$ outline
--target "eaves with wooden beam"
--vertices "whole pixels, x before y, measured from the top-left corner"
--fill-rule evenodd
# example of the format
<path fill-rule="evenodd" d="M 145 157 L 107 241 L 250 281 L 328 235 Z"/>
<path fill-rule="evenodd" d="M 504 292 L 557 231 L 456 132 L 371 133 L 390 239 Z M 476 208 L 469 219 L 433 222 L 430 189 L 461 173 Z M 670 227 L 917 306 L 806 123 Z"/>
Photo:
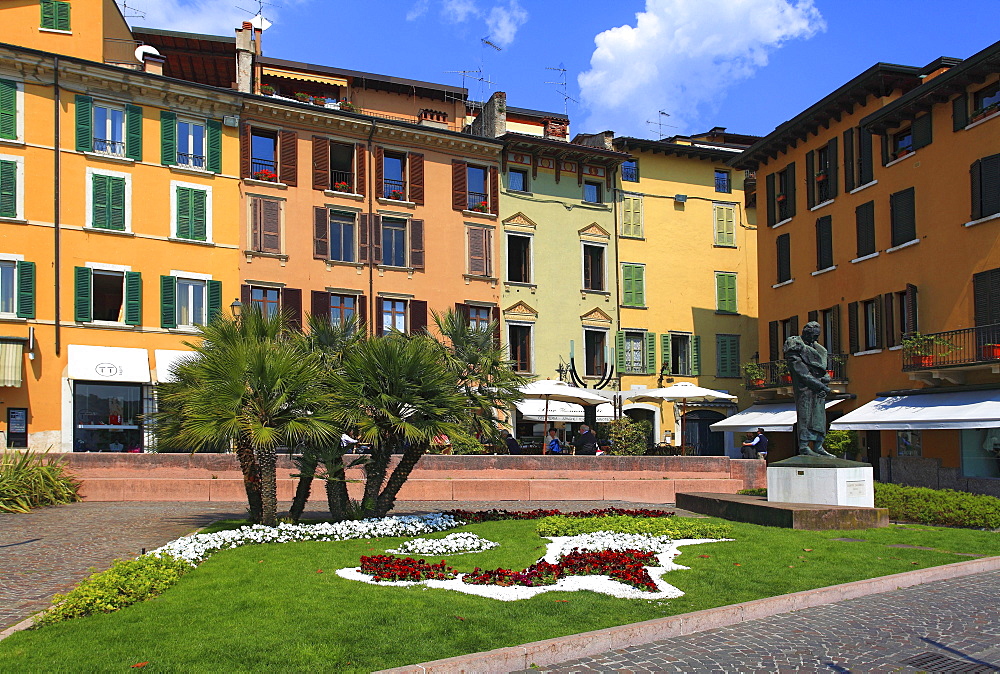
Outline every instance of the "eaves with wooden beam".
<path fill-rule="evenodd" d="M 635 150 L 695 159 L 725 163 L 738 155 L 741 148 L 735 147 L 728 149 L 722 146 L 713 146 L 695 141 L 688 143 L 678 143 L 666 141 L 658 141 L 629 137 L 619 137 L 614 139 L 614 144 L 617 149 L 627 153 Z"/>
<path fill-rule="evenodd" d="M 505 151 L 520 152 L 541 157 L 557 159 L 564 161 L 580 161 L 592 165 L 614 168 L 628 158 L 628 154 L 613 150 L 526 134 L 506 133 L 498 138 L 504 145 Z"/>
<path fill-rule="evenodd" d="M 730 159 L 728 163 L 736 168 L 756 171 L 760 164 L 776 158 L 788 149 L 796 147 L 799 142 L 803 142 L 823 128 L 828 128 L 831 121 L 839 121 L 842 115 L 853 113 L 855 106 L 863 105 L 870 96 L 881 97 L 886 96 L 899 89 L 906 93 L 920 86 L 923 68 L 882 63 L 878 63 L 791 119 L 778 126 L 775 130 L 752 145 L 739 155 Z"/>
<path fill-rule="evenodd" d="M 963 61 L 956 59 L 939 59 L 939 61 L 948 61 L 952 63 L 951 67 L 946 71 L 925 81 L 922 85 L 910 91 L 888 105 L 862 119 L 860 125 L 877 134 L 896 127 L 931 109 L 932 105 L 948 102 L 954 95 L 963 93 L 971 85 L 982 84 L 989 76 L 1000 72 L 1000 42 L 997 42 Z"/>

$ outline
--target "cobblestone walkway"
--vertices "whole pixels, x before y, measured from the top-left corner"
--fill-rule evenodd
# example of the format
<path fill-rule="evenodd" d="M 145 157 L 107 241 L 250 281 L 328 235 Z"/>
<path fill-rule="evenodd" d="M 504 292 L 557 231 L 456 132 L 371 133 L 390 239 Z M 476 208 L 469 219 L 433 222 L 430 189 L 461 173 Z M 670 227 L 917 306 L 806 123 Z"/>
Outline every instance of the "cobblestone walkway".
<path fill-rule="evenodd" d="M 150 550 L 219 519 L 245 517 L 246 503 L 170 502 L 82 502 L 62 506 L 43 508 L 28 514 L 0 514 L 0 631 L 49 605 L 52 594 L 66 591 L 88 575 L 90 568 L 106 569 L 115 558 L 132 558 L 140 554 L 143 548 Z M 427 513 L 451 509 L 518 509 L 555 508 L 567 510 L 586 510 L 611 506 L 635 508 L 644 507 L 660 509 L 670 506 L 616 502 L 550 501 L 546 502 L 399 502 L 393 514 Z M 321 504 L 310 504 L 307 515 L 322 517 L 327 513 Z"/>
<path fill-rule="evenodd" d="M 681 637 L 639 645 L 530 672 L 573 673 L 610 672 L 621 674 L 660 672 L 1000 672 L 1000 571 L 937 582 L 789 613 Z"/>

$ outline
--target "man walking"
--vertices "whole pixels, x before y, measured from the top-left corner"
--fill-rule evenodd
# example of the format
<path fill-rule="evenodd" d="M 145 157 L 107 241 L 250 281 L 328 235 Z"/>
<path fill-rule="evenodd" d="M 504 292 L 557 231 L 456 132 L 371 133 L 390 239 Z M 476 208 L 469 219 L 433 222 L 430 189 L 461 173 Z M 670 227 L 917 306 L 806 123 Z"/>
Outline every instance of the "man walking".
<path fill-rule="evenodd" d="M 757 434 L 753 440 L 742 443 L 742 456 L 746 459 L 753 459 L 758 458 L 762 454 L 766 454 L 769 440 L 764 434 L 764 428 L 757 428 Z"/>

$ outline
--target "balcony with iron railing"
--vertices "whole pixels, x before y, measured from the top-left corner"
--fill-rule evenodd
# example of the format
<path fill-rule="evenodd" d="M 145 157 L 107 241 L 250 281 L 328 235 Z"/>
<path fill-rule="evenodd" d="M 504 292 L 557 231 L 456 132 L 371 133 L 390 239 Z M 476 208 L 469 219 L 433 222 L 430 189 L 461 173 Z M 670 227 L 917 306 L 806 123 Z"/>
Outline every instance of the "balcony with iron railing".
<path fill-rule="evenodd" d="M 253 179 L 271 182 L 278 182 L 277 165 L 274 160 L 261 159 L 251 157 L 251 176 Z"/>
<path fill-rule="evenodd" d="M 904 338 L 902 346 L 902 371 L 912 373 L 911 378 L 922 379 L 921 373 L 931 375 L 940 370 L 947 371 L 940 378 L 956 381 L 956 372 L 982 369 L 1000 373 L 1000 323 L 988 325 L 933 333 L 915 333 Z"/>
<path fill-rule="evenodd" d="M 406 199 L 406 185 L 404 180 L 384 179 L 383 181 L 382 198 L 403 201 Z"/>
<path fill-rule="evenodd" d="M 622 166 L 621 171 L 621 176 L 623 181 L 632 182 L 639 182 L 638 170 L 637 166 L 632 166 Z"/>
<path fill-rule="evenodd" d="M 715 191 L 722 193 L 732 193 L 731 179 L 728 172 L 722 173 L 717 172 L 715 176 Z"/>
<path fill-rule="evenodd" d="M 489 212 L 489 198 L 487 193 L 470 191 L 467 194 L 467 210 L 472 211 L 481 212 L 485 213 Z"/>
<path fill-rule="evenodd" d="M 197 154 L 183 153 L 177 152 L 177 166 L 188 166 L 203 169 L 206 167 L 206 159 L 205 155 Z"/>
<path fill-rule="evenodd" d="M 98 138 L 93 138 L 93 152 L 99 154 L 107 155 L 117 157 L 124 157 L 126 153 L 125 142 Z"/>
<path fill-rule="evenodd" d="M 330 170 L 331 185 L 330 190 L 345 193 L 354 193 L 354 173 L 349 171 Z"/>
<path fill-rule="evenodd" d="M 744 366 L 745 387 L 750 391 L 779 389 L 792 387 L 791 376 L 788 372 L 786 361 L 781 360 L 749 364 Z M 827 373 L 830 378 L 829 386 L 837 392 L 844 392 L 846 385 L 849 381 L 847 374 L 848 354 L 828 354 Z M 759 367 L 759 371 L 753 372 L 755 368 L 750 365 Z"/>

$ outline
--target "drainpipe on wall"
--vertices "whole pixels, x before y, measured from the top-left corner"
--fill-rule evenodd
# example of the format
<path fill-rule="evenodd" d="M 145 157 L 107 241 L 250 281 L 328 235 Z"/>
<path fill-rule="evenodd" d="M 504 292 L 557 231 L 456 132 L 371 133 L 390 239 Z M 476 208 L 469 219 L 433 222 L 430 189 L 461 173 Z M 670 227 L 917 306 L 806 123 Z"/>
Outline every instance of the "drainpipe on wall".
<path fill-rule="evenodd" d="M 369 300 L 369 314 L 367 330 L 370 336 L 375 336 L 376 299 L 374 293 L 374 273 L 375 263 L 373 254 L 375 242 L 373 238 L 374 232 L 373 222 L 374 210 L 373 206 L 376 193 L 380 186 L 376 185 L 374 166 L 369 166 L 365 176 L 371 176 L 372 189 L 368 190 L 368 200 L 367 237 L 369 243 L 368 250 Z M 371 123 L 371 128 L 367 140 L 367 156 L 364 161 L 368 162 L 368 157 L 373 157 L 373 137 L 377 129 L 377 125 L 374 118 Z"/>
<path fill-rule="evenodd" d="M 53 214 L 54 228 L 54 286 L 55 290 L 54 317 L 54 336 L 55 354 L 59 357 L 61 350 L 60 305 L 60 289 L 61 253 L 60 225 L 61 181 L 61 151 L 60 118 L 61 105 L 59 75 L 59 56 L 53 56 L 54 70 L 54 210 Z"/>

